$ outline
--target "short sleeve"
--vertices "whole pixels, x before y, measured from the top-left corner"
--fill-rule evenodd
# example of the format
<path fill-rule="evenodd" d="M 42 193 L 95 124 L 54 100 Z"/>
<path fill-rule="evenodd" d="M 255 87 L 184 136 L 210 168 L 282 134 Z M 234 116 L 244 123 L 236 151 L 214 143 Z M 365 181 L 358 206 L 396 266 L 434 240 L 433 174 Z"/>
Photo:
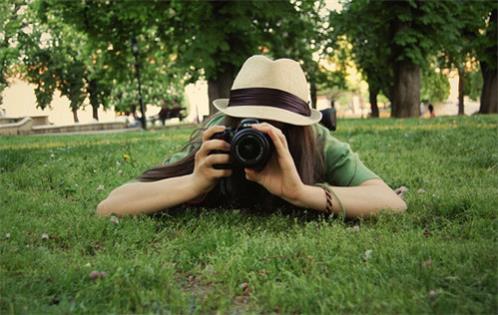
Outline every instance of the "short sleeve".
<path fill-rule="evenodd" d="M 357 186 L 366 180 L 375 179 L 380 179 L 377 175 L 365 166 L 357 154 L 353 152 L 348 144 L 340 141 L 331 135 L 329 131 L 324 127 L 318 124 L 315 131 L 323 138 L 324 144 L 324 150 L 325 176 L 328 183 L 338 186 Z"/>

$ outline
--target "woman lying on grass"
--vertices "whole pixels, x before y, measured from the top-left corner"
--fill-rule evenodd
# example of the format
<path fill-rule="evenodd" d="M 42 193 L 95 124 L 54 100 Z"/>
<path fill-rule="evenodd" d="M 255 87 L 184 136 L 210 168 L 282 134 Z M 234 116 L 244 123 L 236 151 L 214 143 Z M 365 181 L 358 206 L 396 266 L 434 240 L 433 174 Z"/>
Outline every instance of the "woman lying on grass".
<path fill-rule="evenodd" d="M 344 214 L 348 217 L 359 217 L 377 214 L 382 209 L 398 212 L 406 211 L 406 203 L 375 174 L 367 168 L 351 150 L 349 146 L 332 137 L 327 129 L 319 124 L 321 113 L 308 107 L 308 88 L 304 74 L 298 63 L 289 59 L 271 60 L 263 56 L 253 56 L 244 63 L 233 84 L 229 99 L 218 99 L 213 102 L 220 112 L 207 122 L 205 131 L 193 137 L 186 150 L 170 157 L 164 165 L 144 172 L 137 180 L 116 188 L 97 206 L 97 214 L 104 215 L 150 214 L 182 204 L 209 206 L 242 207 L 261 209 L 272 209 L 284 206 L 293 206 L 337 214 Z M 219 136 L 228 127 L 237 128 L 243 118 L 258 118 L 260 123 L 245 124 L 246 129 L 263 136 L 257 141 L 249 136 L 239 142 Z M 263 157 L 265 151 L 253 144 L 266 141 L 271 139 L 269 160 L 252 167 L 250 159 Z M 236 157 L 255 153 L 245 160 Z"/>

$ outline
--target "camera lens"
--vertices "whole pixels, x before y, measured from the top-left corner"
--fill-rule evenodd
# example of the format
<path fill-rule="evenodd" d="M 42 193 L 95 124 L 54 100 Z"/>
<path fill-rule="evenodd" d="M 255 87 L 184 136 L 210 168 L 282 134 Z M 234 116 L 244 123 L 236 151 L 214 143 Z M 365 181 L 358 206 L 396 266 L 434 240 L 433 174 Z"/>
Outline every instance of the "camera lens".
<path fill-rule="evenodd" d="M 270 138 L 265 134 L 251 128 L 247 128 L 237 131 L 232 140 L 232 155 L 235 165 L 242 167 L 247 167 L 259 170 L 263 169 L 273 153 L 273 145 Z"/>
<path fill-rule="evenodd" d="M 237 143 L 236 147 L 236 151 L 238 156 L 242 161 L 251 163 L 258 160 L 263 153 L 263 146 L 260 140 L 252 135 L 246 135 Z"/>

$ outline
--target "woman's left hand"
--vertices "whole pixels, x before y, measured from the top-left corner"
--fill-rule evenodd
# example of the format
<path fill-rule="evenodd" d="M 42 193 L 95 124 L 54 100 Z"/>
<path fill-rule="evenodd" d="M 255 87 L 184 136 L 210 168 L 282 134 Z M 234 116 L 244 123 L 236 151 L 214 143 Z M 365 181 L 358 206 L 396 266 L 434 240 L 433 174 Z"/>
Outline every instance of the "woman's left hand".
<path fill-rule="evenodd" d="M 247 168 L 245 169 L 246 179 L 253 181 L 263 186 L 271 193 L 291 203 L 297 202 L 299 198 L 304 185 L 301 180 L 289 150 L 286 138 L 282 131 L 268 123 L 253 124 L 251 127 L 267 134 L 273 142 L 275 149 L 273 156 L 263 170 L 257 171 Z"/>

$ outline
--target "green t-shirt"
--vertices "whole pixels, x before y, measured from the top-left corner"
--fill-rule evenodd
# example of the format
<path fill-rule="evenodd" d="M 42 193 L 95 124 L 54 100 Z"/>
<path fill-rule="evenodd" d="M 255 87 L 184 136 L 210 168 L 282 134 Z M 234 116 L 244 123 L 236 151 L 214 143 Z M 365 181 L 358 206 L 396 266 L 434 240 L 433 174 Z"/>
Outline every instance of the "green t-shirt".
<path fill-rule="evenodd" d="M 313 125 L 317 137 L 324 139 L 324 151 L 325 173 L 325 178 L 328 183 L 334 186 L 358 186 L 363 182 L 370 179 L 378 179 L 379 177 L 362 163 L 357 154 L 353 152 L 348 144 L 340 141 L 331 135 L 328 129 L 319 124 Z M 174 154 L 164 161 L 165 164 L 173 163 L 185 157 L 190 153 L 188 149 Z M 206 127 L 210 127 L 221 123 L 224 117 L 222 114 L 214 117 L 207 123 Z"/>

